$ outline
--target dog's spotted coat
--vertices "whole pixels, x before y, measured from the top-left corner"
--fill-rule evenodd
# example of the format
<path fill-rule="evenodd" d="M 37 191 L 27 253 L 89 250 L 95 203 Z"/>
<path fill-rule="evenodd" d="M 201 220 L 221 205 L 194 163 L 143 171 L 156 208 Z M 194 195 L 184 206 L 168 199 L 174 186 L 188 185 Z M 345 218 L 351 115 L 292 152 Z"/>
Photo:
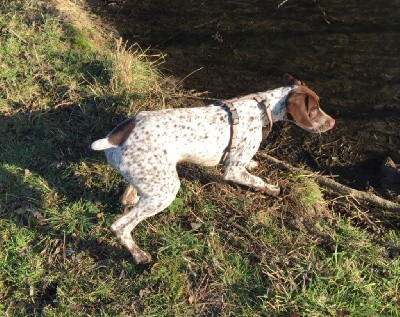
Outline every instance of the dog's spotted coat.
<path fill-rule="evenodd" d="M 176 196 L 181 185 L 175 168 L 178 162 L 190 162 L 206 166 L 213 166 L 219 163 L 230 142 L 231 132 L 229 113 L 222 107 L 214 104 L 206 107 L 171 109 L 155 111 L 141 112 L 116 127 L 106 138 L 98 140 L 91 145 L 94 150 L 104 150 L 109 163 L 117 169 L 136 190 L 139 198 L 131 210 L 113 223 L 111 228 L 121 242 L 131 253 L 136 263 L 147 263 L 151 261 L 150 255 L 140 249 L 134 242 L 130 232 L 143 220 L 160 212 L 169 206 Z M 229 152 L 224 162 L 224 179 L 251 187 L 276 197 L 280 190 L 278 186 L 268 184 L 258 177 L 248 172 L 258 164 L 252 159 L 258 149 L 262 138 L 262 127 L 266 125 L 265 107 L 254 99 L 245 97 L 233 102 L 239 117 L 237 129 L 237 148 Z M 285 87 L 255 94 L 269 104 L 274 122 L 281 120 L 291 120 L 301 127 L 311 132 L 325 132 L 334 126 L 336 121 L 319 109 L 319 97 L 306 86 L 289 75 L 285 75 Z M 125 199 L 133 203 L 133 188 L 128 186 Z"/>

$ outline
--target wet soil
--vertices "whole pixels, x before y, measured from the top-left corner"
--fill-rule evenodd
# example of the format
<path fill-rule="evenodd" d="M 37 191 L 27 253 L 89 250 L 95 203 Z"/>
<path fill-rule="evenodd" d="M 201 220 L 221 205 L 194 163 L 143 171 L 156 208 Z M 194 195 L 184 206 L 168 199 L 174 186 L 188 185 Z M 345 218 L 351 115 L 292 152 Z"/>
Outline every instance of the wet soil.
<path fill-rule="evenodd" d="M 371 1 L 287 1 L 279 7 L 282 1 L 252 1 L 234 0 L 226 1 L 196 0 L 87 0 L 90 9 L 115 28 L 124 39 L 164 53 L 166 62 L 162 65 L 164 73 L 182 79 L 184 88 L 207 92 L 211 98 L 228 98 L 281 86 L 283 74 L 288 73 L 303 81 L 320 96 L 322 108 L 337 120 L 336 127 L 330 132 L 320 135 L 311 135 L 289 124 L 277 124 L 264 146 L 273 155 L 295 164 L 304 164 L 312 169 L 339 176 L 339 180 L 358 189 L 373 188 L 379 191 L 381 187 L 380 168 L 382 162 L 389 152 L 400 149 L 400 2 L 395 0 Z"/>

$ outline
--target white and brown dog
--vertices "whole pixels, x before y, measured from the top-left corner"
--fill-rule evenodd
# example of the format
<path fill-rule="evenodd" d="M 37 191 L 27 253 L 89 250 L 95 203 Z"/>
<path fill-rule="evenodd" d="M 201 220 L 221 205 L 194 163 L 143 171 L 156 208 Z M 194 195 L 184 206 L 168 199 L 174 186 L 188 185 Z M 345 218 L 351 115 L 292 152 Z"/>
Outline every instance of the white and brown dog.
<path fill-rule="evenodd" d="M 258 164 L 252 158 L 258 149 L 263 137 L 270 129 L 274 121 L 289 120 L 308 131 L 318 133 L 330 130 L 336 122 L 319 108 L 319 97 L 305 85 L 288 74 L 284 76 L 285 87 L 283 87 L 217 103 L 205 107 L 168 109 L 156 111 L 144 111 L 123 122 L 108 134 L 106 138 L 95 141 L 92 145 L 92 150 L 104 150 L 109 163 L 117 169 L 132 186 L 127 191 L 128 195 L 135 188 L 139 196 L 137 203 L 125 214 L 113 223 L 111 228 L 119 240 L 131 253 L 136 263 L 147 263 L 151 261 L 150 255 L 143 251 L 136 245 L 131 236 L 132 230 L 143 220 L 160 212 L 169 206 L 175 198 L 180 187 L 176 166 L 178 162 L 190 162 L 206 166 L 213 166 L 222 162 L 224 166 L 224 179 L 251 187 L 273 196 L 279 195 L 279 187 L 265 182 L 260 178 L 248 172 Z"/>

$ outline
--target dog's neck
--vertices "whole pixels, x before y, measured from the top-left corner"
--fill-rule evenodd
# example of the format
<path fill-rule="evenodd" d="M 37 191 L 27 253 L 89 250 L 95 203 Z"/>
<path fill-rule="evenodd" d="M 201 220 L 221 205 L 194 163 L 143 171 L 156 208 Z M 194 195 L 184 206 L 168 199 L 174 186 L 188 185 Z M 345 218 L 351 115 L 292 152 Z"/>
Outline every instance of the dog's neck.
<path fill-rule="evenodd" d="M 287 118 L 286 105 L 286 100 L 289 94 L 294 88 L 294 86 L 288 86 L 286 87 L 282 87 L 264 92 L 256 93 L 264 100 L 268 100 L 270 109 L 271 109 L 272 117 L 273 122 L 284 120 Z"/>

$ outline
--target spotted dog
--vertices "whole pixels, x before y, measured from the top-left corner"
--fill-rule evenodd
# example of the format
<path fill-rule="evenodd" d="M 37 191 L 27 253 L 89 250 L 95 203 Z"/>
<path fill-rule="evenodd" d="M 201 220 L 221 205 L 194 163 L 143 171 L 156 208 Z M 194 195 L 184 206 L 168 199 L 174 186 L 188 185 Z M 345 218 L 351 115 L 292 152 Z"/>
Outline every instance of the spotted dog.
<path fill-rule="evenodd" d="M 151 261 L 150 255 L 139 248 L 132 239 L 131 232 L 141 221 L 160 212 L 169 206 L 176 196 L 180 186 L 176 166 L 178 162 L 190 162 L 206 166 L 213 166 L 223 162 L 224 168 L 224 179 L 254 188 L 273 196 L 279 195 L 280 190 L 278 186 L 269 184 L 248 171 L 258 165 L 252 158 L 258 149 L 263 136 L 267 135 L 273 123 L 282 120 L 289 120 L 306 130 L 317 134 L 332 129 L 336 121 L 320 109 L 318 96 L 304 84 L 289 75 L 284 75 L 285 86 L 271 90 L 212 104 L 206 107 L 167 109 L 155 111 L 142 111 L 123 122 L 109 133 L 107 137 L 96 141 L 91 146 L 93 150 L 104 150 L 108 161 L 131 184 L 124 195 L 126 201 L 134 202 L 134 188 L 139 196 L 136 203 L 131 209 L 112 224 L 111 229 L 120 241 L 131 253 L 136 263 L 147 263 Z"/>

